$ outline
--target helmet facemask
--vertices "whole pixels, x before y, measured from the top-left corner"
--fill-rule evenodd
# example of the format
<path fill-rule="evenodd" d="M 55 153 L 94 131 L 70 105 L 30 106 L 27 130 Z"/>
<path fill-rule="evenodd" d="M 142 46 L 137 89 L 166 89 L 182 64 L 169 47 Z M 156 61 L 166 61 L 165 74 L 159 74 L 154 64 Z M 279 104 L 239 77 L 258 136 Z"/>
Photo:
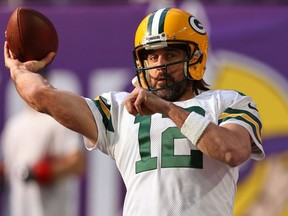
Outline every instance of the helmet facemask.
<path fill-rule="evenodd" d="M 157 91 L 169 88 L 173 88 L 174 86 L 179 85 L 188 80 L 194 80 L 190 75 L 189 71 L 191 67 L 201 61 L 201 53 L 198 48 L 197 45 L 191 42 L 182 41 L 178 41 L 174 40 L 175 41 L 169 42 L 170 41 L 164 43 L 162 42 L 159 43 L 155 42 L 148 45 L 142 46 L 142 45 L 135 48 L 133 54 L 134 54 L 135 70 L 139 85 L 144 88 L 150 91 Z M 177 64 L 184 64 L 183 67 L 184 78 L 180 81 L 171 85 L 166 84 L 164 87 L 158 88 L 152 88 L 150 80 L 150 73 L 149 71 L 153 69 L 162 68 L 165 73 L 166 81 L 169 79 L 167 79 L 169 67 Z M 186 56 L 182 61 L 171 62 L 167 64 L 160 65 L 149 67 L 147 60 L 147 56 L 151 51 L 153 49 L 160 49 L 165 47 L 172 47 L 178 49 L 184 50 L 186 52 Z"/>

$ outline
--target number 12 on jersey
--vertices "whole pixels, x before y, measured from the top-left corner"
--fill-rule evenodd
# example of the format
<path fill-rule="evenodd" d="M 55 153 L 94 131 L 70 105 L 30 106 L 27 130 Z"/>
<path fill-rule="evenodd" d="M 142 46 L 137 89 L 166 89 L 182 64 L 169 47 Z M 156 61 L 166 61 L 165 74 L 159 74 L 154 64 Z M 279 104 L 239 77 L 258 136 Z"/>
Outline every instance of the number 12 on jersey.
<path fill-rule="evenodd" d="M 179 128 L 175 126 L 167 128 L 162 134 L 161 139 L 161 168 L 194 168 L 203 169 L 203 155 L 201 151 L 197 150 L 191 150 L 189 155 L 175 155 L 174 150 L 175 140 L 180 139 L 188 139 L 181 133 Z M 157 169 L 157 163 L 158 157 L 151 157 L 151 139 L 150 135 L 151 123 L 151 116 L 143 116 L 137 115 L 135 118 L 135 122 L 140 124 L 138 133 L 139 151 L 141 159 L 140 161 L 136 161 L 136 173 L 140 173 L 143 172 Z M 200 107 L 192 107 L 188 110 L 192 111 L 192 110 L 202 115 L 206 112 Z"/>

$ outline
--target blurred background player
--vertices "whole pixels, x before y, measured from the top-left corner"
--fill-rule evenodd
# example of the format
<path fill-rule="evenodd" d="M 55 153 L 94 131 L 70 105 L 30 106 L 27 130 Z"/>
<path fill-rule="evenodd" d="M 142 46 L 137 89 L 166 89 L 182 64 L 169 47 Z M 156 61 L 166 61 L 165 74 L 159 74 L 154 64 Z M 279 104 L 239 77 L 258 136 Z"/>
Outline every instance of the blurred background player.
<path fill-rule="evenodd" d="M 84 174 L 86 161 L 82 148 L 81 137 L 76 133 L 64 127 L 49 116 L 45 114 L 39 113 L 27 106 L 19 113 L 11 117 L 6 123 L 1 138 L 1 149 L 4 167 L 5 181 L 5 190 L 9 196 L 8 216 L 54 216 L 58 215 L 65 216 L 74 216 L 79 215 L 79 193 L 81 176 Z"/>

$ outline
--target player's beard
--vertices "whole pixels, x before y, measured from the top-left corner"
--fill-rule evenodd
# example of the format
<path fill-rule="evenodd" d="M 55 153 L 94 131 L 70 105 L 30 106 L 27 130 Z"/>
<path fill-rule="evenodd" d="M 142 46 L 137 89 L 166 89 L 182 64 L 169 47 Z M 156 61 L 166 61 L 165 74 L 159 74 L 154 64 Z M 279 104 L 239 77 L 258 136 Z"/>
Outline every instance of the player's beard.
<path fill-rule="evenodd" d="M 188 85 L 189 79 L 185 78 L 179 82 L 175 83 L 174 84 L 160 90 L 153 91 L 153 93 L 165 100 L 170 101 L 176 101 L 187 91 L 187 87 Z"/>

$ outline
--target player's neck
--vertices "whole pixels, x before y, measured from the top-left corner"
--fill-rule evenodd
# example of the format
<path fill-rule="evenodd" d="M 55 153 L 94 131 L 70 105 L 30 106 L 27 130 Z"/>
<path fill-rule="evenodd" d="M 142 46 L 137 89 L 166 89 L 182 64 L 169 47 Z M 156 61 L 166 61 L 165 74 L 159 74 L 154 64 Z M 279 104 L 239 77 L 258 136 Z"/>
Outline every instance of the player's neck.
<path fill-rule="evenodd" d="M 189 82 L 189 84 L 187 86 L 185 93 L 180 97 L 179 98 L 177 101 L 184 101 L 189 99 L 193 99 L 191 98 L 195 97 L 195 95 L 193 91 L 192 84 L 192 82 Z"/>

